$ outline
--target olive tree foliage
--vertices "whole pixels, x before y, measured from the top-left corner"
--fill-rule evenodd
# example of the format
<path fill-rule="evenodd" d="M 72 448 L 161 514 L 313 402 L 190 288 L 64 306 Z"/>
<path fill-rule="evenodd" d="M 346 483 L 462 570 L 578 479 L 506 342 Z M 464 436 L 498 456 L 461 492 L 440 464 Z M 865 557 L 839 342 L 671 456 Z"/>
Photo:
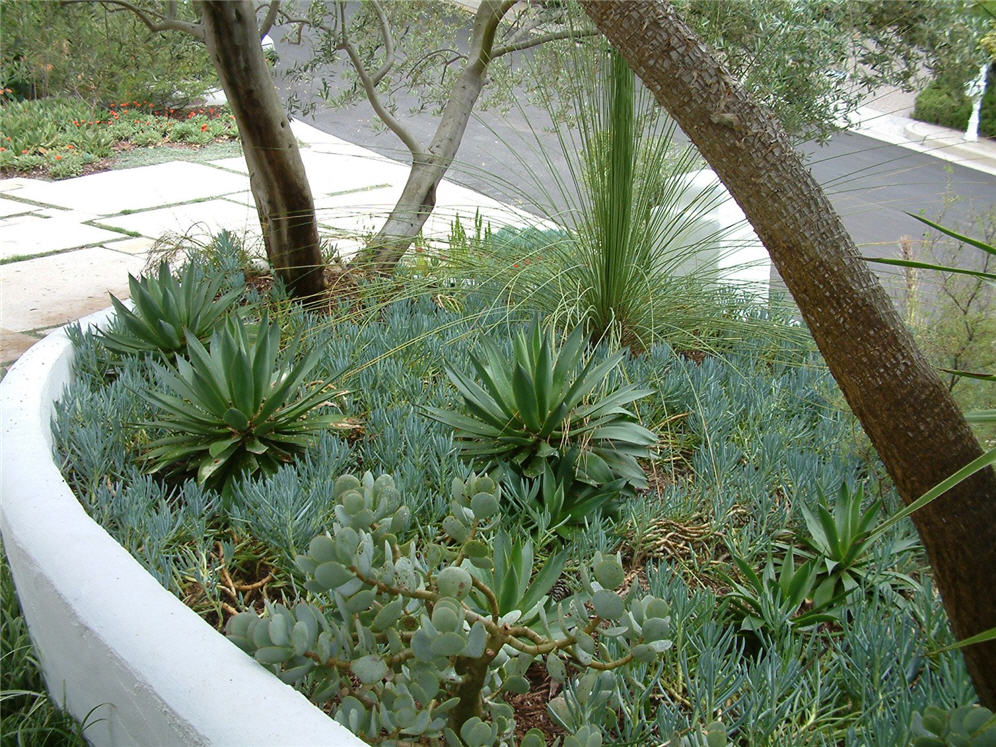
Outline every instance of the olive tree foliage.
<path fill-rule="evenodd" d="M 972 0 L 738 0 L 677 0 L 675 9 L 692 29 L 715 50 L 719 60 L 757 102 L 769 109 L 791 136 L 824 139 L 841 127 L 849 113 L 883 87 L 898 87 L 909 91 L 928 79 L 941 77 L 964 81 L 976 75 L 981 59 L 977 44 L 986 26 L 968 10 Z"/>
<path fill-rule="evenodd" d="M 314 92 L 302 95 L 300 84 L 289 97 L 289 108 L 307 113 L 319 106 L 340 106 L 367 99 L 380 124 L 395 134 L 408 153 L 412 170 L 402 195 L 362 257 L 382 271 L 390 271 L 417 235 L 435 206 L 435 190 L 454 160 L 473 108 L 508 107 L 525 98 L 551 106 L 554 121 L 570 120 L 574 87 L 593 83 L 570 69 L 566 45 L 583 45 L 596 54 L 592 25 L 573 0 L 484 0 L 473 14 L 447 0 L 366 0 L 360 3 L 337 0 L 284 0 L 279 16 L 289 42 L 309 45 L 313 55 L 287 72 L 297 83 L 317 81 Z M 975 68 L 981 26 L 966 13 L 964 0 L 943 3 L 921 0 L 679 0 L 676 9 L 701 37 L 718 50 L 724 64 L 757 101 L 769 108 L 794 137 L 828 138 L 869 93 L 883 86 L 911 87 L 923 73 L 958 75 Z M 417 92 L 416 110 L 438 115 L 437 129 L 429 142 L 420 142 L 409 126 L 398 93 L 410 102 L 410 92 Z"/>

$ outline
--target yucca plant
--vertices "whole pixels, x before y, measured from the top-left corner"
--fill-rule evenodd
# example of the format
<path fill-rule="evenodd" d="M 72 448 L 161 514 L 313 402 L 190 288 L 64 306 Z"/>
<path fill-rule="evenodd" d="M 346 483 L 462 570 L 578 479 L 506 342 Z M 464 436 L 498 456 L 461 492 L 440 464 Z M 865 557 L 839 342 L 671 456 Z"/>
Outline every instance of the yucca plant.
<path fill-rule="evenodd" d="M 224 279 L 218 274 L 208 276 L 196 262 L 188 262 L 178 278 L 173 276 L 166 262 L 162 262 L 155 274 L 139 278 L 129 275 L 129 287 L 134 310 L 130 309 L 112 294 L 110 298 L 117 315 L 117 324 L 114 329 L 101 333 L 101 339 L 105 346 L 118 353 L 129 355 L 133 354 L 154 353 L 166 356 L 186 352 L 188 332 L 194 339 L 207 340 L 241 293 L 236 289 L 218 297 Z"/>
<path fill-rule="evenodd" d="M 163 417 L 145 425 L 165 429 L 168 434 L 151 442 L 146 454 L 149 471 L 183 475 L 192 473 L 200 484 L 221 489 L 227 496 L 235 479 L 260 471 L 269 475 L 310 443 L 317 431 L 346 426 L 341 415 L 321 414 L 317 411 L 343 392 L 331 388 L 328 380 L 310 384 L 307 379 L 319 360 L 320 350 L 314 349 L 298 362 L 293 359 L 297 343 L 281 354 L 279 327 L 264 319 L 257 325 L 246 325 L 237 317 L 231 317 L 226 325 L 213 333 L 208 348 L 188 332 L 187 341 L 189 360 L 177 355 L 175 368 L 159 367 L 160 378 L 172 394 L 144 390 L 140 395 L 163 412 Z"/>
<path fill-rule="evenodd" d="M 809 536 L 801 538 L 809 556 L 816 564 L 820 580 L 813 596 L 814 602 L 818 607 L 843 594 L 849 594 L 874 572 L 871 563 L 871 532 L 874 528 L 881 506 L 881 501 L 875 501 L 867 509 L 861 510 L 864 500 L 863 485 L 852 492 L 844 482 L 832 507 L 823 499 L 813 512 L 803 505 L 802 510 Z M 913 548 L 917 544 L 911 537 L 892 542 L 889 555 L 897 556 Z M 914 580 L 890 571 L 889 576 L 905 581 L 914 586 Z"/>
<path fill-rule="evenodd" d="M 650 447 L 657 442 L 653 433 L 641 425 L 626 406 L 652 392 L 632 385 L 619 386 L 609 391 L 596 391 L 624 356 L 621 351 L 598 363 L 593 357 L 584 362 L 586 331 L 576 327 L 559 351 L 536 317 L 529 327 L 515 332 L 511 359 L 488 340 L 484 342 L 481 356 L 469 356 L 477 380 L 447 365 L 446 372 L 462 398 L 467 414 L 434 408 L 426 409 L 429 416 L 453 428 L 463 457 L 484 459 L 486 466 L 495 465 L 521 478 L 538 479 L 548 466 L 555 474 L 561 463 L 574 448 L 576 461 L 574 483 L 565 489 L 566 494 L 615 483 L 620 494 L 646 487 L 646 476 L 637 459 L 650 457 Z"/>

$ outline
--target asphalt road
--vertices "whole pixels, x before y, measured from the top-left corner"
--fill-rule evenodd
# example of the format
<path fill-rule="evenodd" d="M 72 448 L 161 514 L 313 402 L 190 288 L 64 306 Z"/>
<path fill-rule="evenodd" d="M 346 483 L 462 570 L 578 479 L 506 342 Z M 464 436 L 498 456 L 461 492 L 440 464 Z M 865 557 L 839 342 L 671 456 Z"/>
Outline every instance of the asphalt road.
<path fill-rule="evenodd" d="M 825 144 L 803 143 L 798 146 L 862 251 L 869 256 L 897 256 L 897 246 L 902 236 L 920 237 L 924 227 L 905 212 L 920 214 L 974 235 L 973 217 L 996 206 L 996 177 L 857 134 L 840 133 Z M 543 108 L 526 104 L 505 113 L 478 111 L 469 125 L 448 179 L 537 213 L 537 204 L 562 203 L 559 181 L 564 179 L 566 162 L 555 137 L 546 132 L 552 121 Z M 409 156 L 396 135 L 382 128 L 365 99 L 350 107 L 320 108 L 302 119 L 329 133 L 404 162 Z M 320 75 L 306 82 L 291 82 L 278 73 L 309 53 L 306 49 L 278 40 L 279 60 L 277 82 L 285 98 L 293 93 L 305 101 L 321 83 Z M 397 101 L 404 123 L 424 145 L 429 142 L 439 121 L 431 112 L 407 112 L 416 105 L 416 96 L 404 94 Z M 332 88 L 341 77 L 328 68 L 322 71 Z"/>

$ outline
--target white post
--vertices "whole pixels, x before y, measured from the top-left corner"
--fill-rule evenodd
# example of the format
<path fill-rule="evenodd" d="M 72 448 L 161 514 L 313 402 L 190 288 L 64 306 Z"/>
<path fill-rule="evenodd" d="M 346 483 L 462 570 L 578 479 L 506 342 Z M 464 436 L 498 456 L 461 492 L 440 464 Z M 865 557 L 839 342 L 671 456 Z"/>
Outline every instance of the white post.
<path fill-rule="evenodd" d="M 964 139 L 968 141 L 974 142 L 978 140 L 978 132 L 982 100 L 986 85 L 989 63 L 987 62 L 982 66 L 980 75 L 971 85 L 968 92 L 968 96 L 973 99 L 973 109 L 969 119 Z"/>

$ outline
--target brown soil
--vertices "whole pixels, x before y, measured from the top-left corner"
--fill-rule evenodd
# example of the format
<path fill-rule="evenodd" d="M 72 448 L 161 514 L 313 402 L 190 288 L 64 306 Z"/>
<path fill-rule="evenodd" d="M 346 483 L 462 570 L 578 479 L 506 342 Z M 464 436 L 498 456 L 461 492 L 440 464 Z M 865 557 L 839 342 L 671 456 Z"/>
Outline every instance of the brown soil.
<path fill-rule="evenodd" d="M 525 676 L 532 683 L 529 691 L 520 695 L 514 695 L 506 698 L 507 703 L 514 709 L 516 725 L 515 732 L 517 742 L 521 740 L 528 731 L 535 728 L 542 732 L 547 742 L 552 743 L 555 738 L 563 736 L 566 732 L 552 721 L 546 708 L 547 704 L 559 691 L 559 684 L 550 679 L 544 665 L 535 662 L 527 671 Z"/>

